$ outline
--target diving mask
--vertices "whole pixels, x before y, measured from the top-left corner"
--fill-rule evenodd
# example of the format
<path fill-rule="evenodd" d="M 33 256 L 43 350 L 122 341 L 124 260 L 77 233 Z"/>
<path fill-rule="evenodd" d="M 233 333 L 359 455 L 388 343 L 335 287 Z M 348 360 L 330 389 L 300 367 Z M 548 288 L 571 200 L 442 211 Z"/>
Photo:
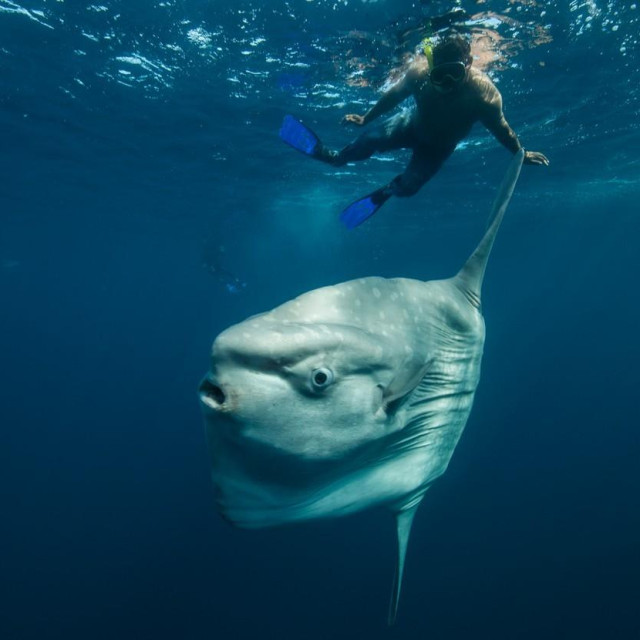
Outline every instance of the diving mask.
<path fill-rule="evenodd" d="M 438 65 L 433 68 L 430 73 L 430 79 L 432 84 L 438 88 L 449 90 L 464 80 L 467 72 L 467 68 L 464 62 L 457 61 L 455 62 L 449 62 Z"/>

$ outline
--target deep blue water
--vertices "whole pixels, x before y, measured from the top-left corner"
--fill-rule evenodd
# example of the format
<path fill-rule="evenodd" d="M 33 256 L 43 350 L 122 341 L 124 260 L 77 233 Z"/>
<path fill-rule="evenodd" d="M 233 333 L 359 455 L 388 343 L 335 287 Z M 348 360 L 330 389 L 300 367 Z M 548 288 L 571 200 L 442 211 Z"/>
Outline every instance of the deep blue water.
<path fill-rule="evenodd" d="M 394 561 L 394 528 L 389 514 L 378 512 L 275 530 L 241 531 L 227 525 L 215 512 L 196 385 L 207 368 L 210 343 L 223 328 L 310 289 L 360 276 L 446 277 L 457 270 L 480 236 L 508 154 L 479 127 L 417 197 L 391 202 L 364 226 L 349 233 L 336 218 L 345 204 L 391 179 L 407 159 L 402 153 L 336 171 L 306 160 L 278 140 L 278 125 L 287 111 L 305 117 L 331 145 L 341 146 L 354 134 L 337 124 L 345 112 L 366 110 L 389 74 L 424 36 L 424 18 L 445 13 L 453 3 L 393 1 L 106 1 L 92 5 L 64 0 L 0 0 L 0 492 L 0 637 L 9 639 L 412 638 L 447 639 L 640 638 L 640 445 L 639 374 L 640 126 L 638 34 L 640 7 L 630 2 L 462 1 L 474 39 L 488 38 L 503 56 L 487 67 L 503 93 L 506 115 L 526 147 L 546 152 L 550 168 L 525 167 L 489 265 L 484 293 L 487 340 L 481 381 L 473 412 L 448 471 L 428 493 L 414 524 L 398 624 L 388 630 L 385 619 Z M 227 271 L 247 286 L 229 293 Z"/>

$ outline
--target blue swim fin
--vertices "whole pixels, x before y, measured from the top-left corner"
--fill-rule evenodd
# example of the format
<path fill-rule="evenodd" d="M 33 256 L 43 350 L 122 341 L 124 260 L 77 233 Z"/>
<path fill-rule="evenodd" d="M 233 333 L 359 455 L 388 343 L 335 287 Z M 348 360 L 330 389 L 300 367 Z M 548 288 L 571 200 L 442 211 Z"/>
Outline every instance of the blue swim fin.
<path fill-rule="evenodd" d="M 306 155 L 313 156 L 321 149 L 321 144 L 317 135 L 309 128 L 291 115 L 286 115 L 283 121 L 279 134 L 281 139 L 292 147 Z"/>
<path fill-rule="evenodd" d="M 388 187 L 384 187 L 354 202 L 342 211 L 340 218 L 347 228 L 352 229 L 358 226 L 371 216 L 391 197 L 392 193 Z"/>

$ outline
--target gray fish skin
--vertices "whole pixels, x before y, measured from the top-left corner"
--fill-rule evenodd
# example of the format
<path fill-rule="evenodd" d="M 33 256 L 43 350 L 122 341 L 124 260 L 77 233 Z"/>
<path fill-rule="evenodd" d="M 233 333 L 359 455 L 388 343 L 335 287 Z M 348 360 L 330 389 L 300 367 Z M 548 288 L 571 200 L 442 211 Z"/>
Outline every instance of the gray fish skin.
<path fill-rule="evenodd" d="M 225 403 L 203 397 L 218 505 L 223 514 L 236 525 L 246 527 L 272 526 L 296 520 L 343 515 L 381 504 L 393 505 L 424 489 L 445 470 L 467 418 L 479 378 L 485 324 L 477 308 L 471 305 L 454 280 L 423 282 L 405 279 L 366 278 L 312 291 L 267 313 L 250 319 L 223 332 L 214 342 L 209 380 L 224 392 Z M 315 389 L 311 372 L 327 369 L 334 381 L 323 389 Z M 395 406 L 387 402 L 391 395 L 400 395 Z M 416 379 L 425 368 L 424 378 Z"/>
<path fill-rule="evenodd" d="M 445 472 L 469 416 L 479 378 L 486 329 L 480 307 L 480 293 L 488 256 L 519 174 L 523 153 L 515 155 L 495 202 L 487 232 L 459 273 L 454 278 L 424 282 L 410 279 L 364 278 L 310 291 L 266 313 L 252 317 L 222 332 L 213 343 L 210 370 L 200 387 L 216 502 L 220 513 L 234 525 L 246 528 L 270 527 L 298 521 L 341 516 L 378 506 L 388 507 L 396 516 L 398 532 L 398 565 L 389 615 L 390 624 L 395 619 L 408 537 L 415 511 L 430 484 Z"/>

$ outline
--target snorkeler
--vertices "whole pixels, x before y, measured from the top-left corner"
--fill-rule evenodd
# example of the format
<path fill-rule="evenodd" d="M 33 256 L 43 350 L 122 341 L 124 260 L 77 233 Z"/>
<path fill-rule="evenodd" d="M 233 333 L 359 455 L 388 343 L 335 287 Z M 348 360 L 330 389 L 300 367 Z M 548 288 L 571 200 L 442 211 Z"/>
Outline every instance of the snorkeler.
<path fill-rule="evenodd" d="M 343 118 L 343 123 L 363 126 L 388 112 L 410 96 L 414 98 L 416 109 L 404 111 L 386 120 L 339 151 L 327 149 L 310 129 L 288 114 L 285 118 L 279 134 L 283 140 L 305 154 L 336 167 L 352 162 L 366 159 L 375 153 L 405 148 L 413 150 L 412 156 L 404 172 L 393 179 L 390 183 L 353 203 L 342 212 L 341 219 L 347 227 L 354 228 L 376 212 L 392 195 L 400 197 L 412 196 L 435 175 L 460 141 L 467 137 L 474 123 L 480 121 L 502 145 L 515 154 L 522 148 L 519 139 L 507 122 L 503 113 L 501 94 L 490 79 L 482 72 L 473 68 L 469 41 L 457 33 L 439 41 L 432 49 L 429 43 L 424 45 L 424 56 L 418 56 L 402 78 L 382 96 L 365 115 L 349 114 Z M 548 166 L 549 161 L 543 153 L 525 150 L 524 164 Z"/>

